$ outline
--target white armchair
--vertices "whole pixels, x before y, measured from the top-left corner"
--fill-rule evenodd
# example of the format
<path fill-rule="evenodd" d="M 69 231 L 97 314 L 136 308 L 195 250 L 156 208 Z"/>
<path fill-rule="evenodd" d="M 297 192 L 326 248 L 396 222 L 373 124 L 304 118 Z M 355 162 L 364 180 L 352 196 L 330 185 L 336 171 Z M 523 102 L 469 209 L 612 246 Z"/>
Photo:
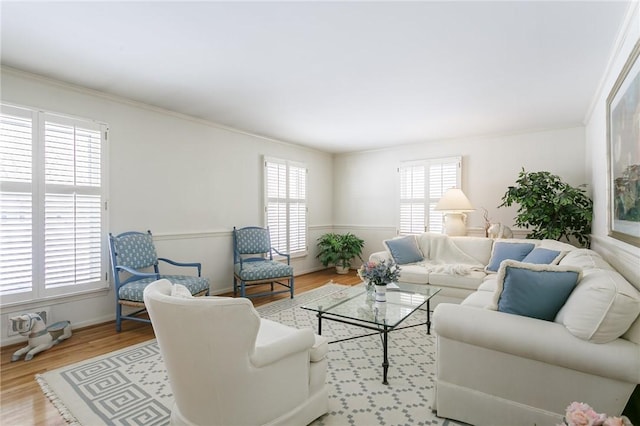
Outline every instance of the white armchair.
<path fill-rule="evenodd" d="M 205 297 L 193 298 L 187 289 L 184 293 L 180 285 L 172 285 L 166 278 L 150 284 L 144 291 L 144 299 L 167 371 L 175 402 L 172 410 L 171 423 L 181 425 L 306 425 L 328 411 L 328 388 L 325 383 L 328 344 L 325 338 L 315 335 L 311 329 L 295 329 L 260 317 L 247 298 Z"/>

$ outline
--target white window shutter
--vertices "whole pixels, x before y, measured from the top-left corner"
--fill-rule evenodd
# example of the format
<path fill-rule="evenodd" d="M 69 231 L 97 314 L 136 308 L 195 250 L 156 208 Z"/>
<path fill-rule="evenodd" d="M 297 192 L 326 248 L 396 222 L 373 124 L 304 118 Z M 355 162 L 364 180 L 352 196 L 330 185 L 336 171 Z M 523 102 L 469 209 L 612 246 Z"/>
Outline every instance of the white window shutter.
<path fill-rule="evenodd" d="M 0 116 L 0 280 L 0 294 L 7 295 L 18 293 L 31 292 L 33 279 L 32 234 L 33 205 L 32 200 L 32 178 L 33 148 L 32 143 L 33 123 L 30 112 L 5 108 Z"/>
<path fill-rule="evenodd" d="M 444 233 L 443 218 L 443 213 L 439 211 L 434 211 L 435 206 L 439 200 L 447 190 L 453 187 L 459 187 L 460 177 L 460 159 L 458 158 L 435 160 L 429 167 L 429 224 L 428 228 L 430 232 Z"/>
<path fill-rule="evenodd" d="M 417 234 L 425 231 L 425 218 L 424 214 L 425 208 L 425 167 L 423 163 L 410 164 L 400 167 L 400 217 L 399 232 L 402 234 Z"/>
<path fill-rule="evenodd" d="M 305 166 L 281 159 L 265 158 L 265 211 L 266 217 L 265 221 L 270 230 L 271 240 L 273 246 L 283 253 L 298 254 L 306 252 L 307 216 L 306 193 L 306 183 L 307 171 Z"/>
<path fill-rule="evenodd" d="M 426 231 L 440 233 L 444 231 L 442 220 L 443 216 L 441 212 L 433 210 L 435 206 L 446 190 L 452 187 L 459 187 L 461 179 L 461 157 L 445 158 L 404 162 L 399 166 L 400 188 L 399 219 L 399 234 L 418 234 Z"/>
<path fill-rule="evenodd" d="M 106 224 L 105 152 L 106 128 L 103 124 L 19 108 L 2 105 L 0 137 L 0 242 L 0 293 L 3 303 L 12 303 L 106 287 L 108 283 L 106 273 L 108 264 L 105 238 Z"/>

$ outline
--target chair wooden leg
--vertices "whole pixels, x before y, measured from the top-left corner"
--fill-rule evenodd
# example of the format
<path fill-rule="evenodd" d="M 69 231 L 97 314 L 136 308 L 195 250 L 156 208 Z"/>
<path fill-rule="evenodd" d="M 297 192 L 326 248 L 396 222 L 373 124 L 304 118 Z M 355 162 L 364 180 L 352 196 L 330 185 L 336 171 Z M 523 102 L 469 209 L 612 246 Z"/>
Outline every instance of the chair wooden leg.
<path fill-rule="evenodd" d="M 293 299 L 294 297 L 294 277 L 292 276 L 289 281 L 290 287 L 290 298 Z"/>
<path fill-rule="evenodd" d="M 122 313 L 122 305 L 118 303 L 116 303 L 116 331 L 119 332 L 121 331 L 121 325 L 122 321 L 121 317 Z"/>
<path fill-rule="evenodd" d="M 237 279 L 234 274 L 233 285 L 233 290 L 234 298 L 237 294 Z"/>

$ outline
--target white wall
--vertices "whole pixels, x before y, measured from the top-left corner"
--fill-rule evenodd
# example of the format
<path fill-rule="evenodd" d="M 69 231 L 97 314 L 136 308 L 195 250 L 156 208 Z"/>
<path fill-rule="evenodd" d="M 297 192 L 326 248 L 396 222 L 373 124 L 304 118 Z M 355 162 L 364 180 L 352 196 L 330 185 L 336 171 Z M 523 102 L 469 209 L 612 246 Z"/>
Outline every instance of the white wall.
<path fill-rule="evenodd" d="M 462 189 L 477 210 L 469 214 L 468 225 L 472 231 L 483 234 L 484 223 L 482 207 L 488 210 L 491 221 L 513 226 L 517 207 L 497 208 L 509 185 L 513 185 L 523 167 L 528 171 L 547 171 L 560 176 L 573 186 L 588 183 L 584 168 L 585 157 L 584 128 L 579 126 L 571 128 L 493 137 L 483 137 L 408 145 L 392 149 L 339 155 L 334 158 L 334 225 L 338 228 L 350 230 L 366 240 L 365 255 L 382 249 L 382 238 L 394 237 L 398 223 L 398 176 L 397 169 L 401 161 L 462 155 Z"/>
<path fill-rule="evenodd" d="M 263 223 L 262 156 L 267 155 L 307 163 L 309 170 L 309 191 L 310 255 L 292 261 L 297 275 L 318 269 L 319 265 L 315 258 L 315 239 L 330 228 L 332 221 L 332 156 L 326 153 L 222 128 L 209 123 L 4 68 L 1 77 L 2 101 L 105 122 L 109 124 L 109 230 L 114 233 L 130 230 L 151 230 L 156 238 L 158 252 L 161 256 L 183 261 L 200 261 L 203 266 L 203 275 L 210 279 L 213 294 L 228 291 L 232 286 L 232 228 Z M 2 308 L 1 344 L 7 344 L 7 314 L 44 306 L 51 306 L 51 321 L 70 320 L 75 327 L 107 321 L 114 318 L 115 297 L 112 291 L 102 291 L 83 298 L 61 299 L 12 308 Z"/>
<path fill-rule="evenodd" d="M 587 118 L 585 131 L 586 139 L 587 161 L 586 167 L 593 192 L 594 207 L 593 240 L 592 246 L 595 250 L 600 252 L 635 285 L 640 289 L 640 248 L 609 237 L 607 220 L 608 204 L 607 173 L 607 141 L 606 118 L 606 100 L 627 59 L 635 44 L 640 38 L 640 3 L 636 2 L 630 12 L 626 25 L 621 34 L 618 43 L 612 52 L 612 58 L 600 88 L 596 94 L 593 108 Z"/>

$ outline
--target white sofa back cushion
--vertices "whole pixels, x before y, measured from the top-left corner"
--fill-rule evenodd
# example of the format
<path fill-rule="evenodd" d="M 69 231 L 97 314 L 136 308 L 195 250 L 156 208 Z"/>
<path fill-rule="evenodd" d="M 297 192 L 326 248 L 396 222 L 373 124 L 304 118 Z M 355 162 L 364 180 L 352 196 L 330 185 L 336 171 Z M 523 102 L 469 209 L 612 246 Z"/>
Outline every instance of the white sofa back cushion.
<path fill-rule="evenodd" d="M 588 269 L 602 269 L 613 270 L 613 267 L 606 262 L 598 253 L 589 249 L 576 249 L 566 254 L 561 260 L 559 264 L 561 265 L 574 266 L 587 270 Z"/>
<path fill-rule="evenodd" d="M 596 343 L 606 343 L 621 337 L 630 327 L 638 317 L 640 313 L 640 293 L 620 274 L 614 270 L 604 269 L 584 269 L 583 277 L 578 284 L 556 317 L 555 322 L 563 323 L 570 333 L 579 338 Z M 634 340 L 639 345 L 640 341 Z"/>
<path fill-rule="evenodd" d="M 449 237 L 455 245 L 468 255 L 472 257 L 485 266 L 489 261 L 492 252 L 493 240 L 489 238 L 480 237 L 458 236 Z"/>

